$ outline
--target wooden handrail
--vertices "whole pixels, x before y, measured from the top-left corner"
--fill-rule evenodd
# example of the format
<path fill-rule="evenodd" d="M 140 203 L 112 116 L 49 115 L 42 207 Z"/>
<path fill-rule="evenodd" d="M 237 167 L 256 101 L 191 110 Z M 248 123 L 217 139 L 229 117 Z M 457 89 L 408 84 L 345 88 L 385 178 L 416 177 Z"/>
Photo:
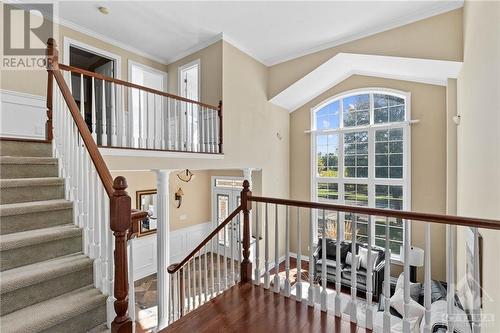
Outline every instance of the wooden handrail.
<path fill-rule="evenodd" d="M 174 274 L 182 267 L 191 259 L 195 256 L 198 251 L 204 246 L 219 232 L 239 214 L 243 209 L 242 205 L 240 205 L 216 228 L 212 232 L 193 250 L 179 263 L 170 265 L 167 269 L 169 274 Z"/>
<path fill-rule="evenodd" d="M 435 223 L 474 227 L 500 230 L 500 221 L 496 220 L 475 218 L 436 214 L 414 212 L 375 208 L 342 205 L 338 204 L 332 204 L 284 199 L 254 196 L 250 195 L 248 201 L 276 204 L 280 205 L 300 207 L 304 208 L 321 209 L 344 212 L 380 216 Z"/>
<path fill-rule="evenodd" d="M 81 74 L 87 76 L 121 85 L 141 90 L 155 94 L 175 99 L 186 102 L 195 104 L 215 110 L 218 110 L 218 106 L 215 106 L 197 101 L 186 98 L 168 93 L 136 84 L 132 83 L 93 72 L 76 67 L 63 64 L 59 64 L 59 68 L 63 70 Z"/>

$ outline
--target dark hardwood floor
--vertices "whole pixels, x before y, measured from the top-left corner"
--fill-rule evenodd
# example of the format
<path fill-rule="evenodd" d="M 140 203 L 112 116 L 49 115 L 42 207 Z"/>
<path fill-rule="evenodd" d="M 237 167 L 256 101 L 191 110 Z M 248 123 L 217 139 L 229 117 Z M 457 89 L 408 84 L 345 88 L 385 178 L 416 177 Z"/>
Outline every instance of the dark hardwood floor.
<path fill-rule="evenodd" d="M 285 332 L 347 332 L 356 333 L 369 332 L 364 329 L 331 315 L 309 307 L 304 303 L 299 303 L 294 300 L 285 297 L 249 283 L 241 283 L 236 285 L 204 305 L 188 314 L 160 332 L 162 333 L 173 332 L 180 333 L 185 332 L 189 333 L 202 332 L 268 332 L 272 333 Z"/>

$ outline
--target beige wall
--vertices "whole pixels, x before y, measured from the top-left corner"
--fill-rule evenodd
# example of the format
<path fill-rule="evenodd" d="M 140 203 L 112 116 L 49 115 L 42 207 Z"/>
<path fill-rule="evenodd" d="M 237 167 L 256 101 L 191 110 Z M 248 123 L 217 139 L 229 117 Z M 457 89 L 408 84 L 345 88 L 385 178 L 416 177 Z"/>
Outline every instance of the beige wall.
<path fill-rule="evenodd" d="M 310 135 L 303 132 L 311 128 L 310 119 L 310 109 L 329 97 L 354 89 L 372 87 L 389 88 L 411 93 L 411 118 L 421 121 L 411 127 L 411 175 L 411 207 L 413 211 L 433 213 L 446 213 L 446 91 L 445 87 L 403 81 L 361 76 L 352 76 L 346 80 L 311 101 L 291 114 L 290 121 L 290 198 L 301 200 L 311 200 L 310 183 L 310 169 L 311 165 L 310 144 Z M 445 280 L 445 232 L 443 226 L 433 225 L 432 230 L 433 258 L 432 264 L 434 278 Z M 412 226 L 412 244 L 424 248 L 423 223 L 414 222 Z M 303 235 L 308 235 L 308 223 L 303 223 Z M 307 212 L 303 212 L 302 221 L 308 221 Z M 295 247 L 295 238 L 292 232 L 292 247 Z M 305 255 L 307 250 L 304 243 L 302 250 Z"/>
<path fill-rule="evenodd" d="M 379 55 L 461 61 L 463 53 L 462 42 L 462 10 L 458 9 L 453 11 L 432 17 L 410 24 L 337 46 L 288 61 L 269 67 L 268 97 L 272 98 L 291 84 L 301 78 L 326 61 L 340 52 Z"/>
<path fill-rule="evenodd" d="M 179 83 L 178 80 L 179 68 L 186 64 L 199 59 L 200 61 L 201 75 L 201 84 L 200 101 L 216 106 L 222 98 L 222 41 L 219 41 L 197 52 L 191 54 L 175 62 L 168 65 L 168 88 L 170 93 L 178 94 Z"/>
<path fill-rule="evenodd" d="M 457 209 L 459 215 L 500 219 L 500 86 L 500 2 L 489 2 L 483 1 L 473 2 L 466 1 L 464 9 L 464 64 L 457 83 L 458 99 L 458 112 L 461 117 L 461 121 L 458 127 L 458 192 Z M 482 332 L 500 332 L 500 289 L 498 285 L 500 273 L 500 231 L 479 229 L 484 241 L 483 254 L 483 295 L 487 295 L 483 300 L 483 314 L 495 316 L 495 323 L 481 329 Z M 457 262 L 459 283 L 465 279 L 465 266 L 464 229 L 458 228 L 458 251 Z"/>
<path fill-rule="evenodd" d="M 167 66 L 142 56 L 115 46 L 90 36 L 61 25 L 56 25 L 55 31 L 59 31 L 56 40 L 60 55 L 59 60 L 62 64 L 64 57 L 64 37 L 68 37 L 96 48 L 101 49 L 121 57 L 121 79 L 128 80 L 128 60 L 132 60 L 165 72 L 167 71 Z M 33 71 L 29 70 L 24 70 L 12 71 L 2 71 L 0 88 L 3 89 L 28 93 L 42 96 L 46 96 L 47 72 L 42 70 Z"/>

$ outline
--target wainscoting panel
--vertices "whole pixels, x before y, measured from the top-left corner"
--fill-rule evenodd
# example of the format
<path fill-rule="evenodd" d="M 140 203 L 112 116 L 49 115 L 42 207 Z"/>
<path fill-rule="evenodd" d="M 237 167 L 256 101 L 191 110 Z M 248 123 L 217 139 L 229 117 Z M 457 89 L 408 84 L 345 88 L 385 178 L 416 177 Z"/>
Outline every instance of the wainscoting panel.
<path fill-rule="evenodd" d="M 46 100 L 44 96 L 35 95 L 7 90 L 0 90 L 1 102 L 1 106 L 0 137 L 10 137 L 30 139 L 45 139 L 46 109 Z"/>
<path fill-rule="evenodd" d="M 178 262 L 181 260 L 192 250 L 212 231 L 213 227 L 212 222 L 207 222 L 189 227 L 171 231 L 170 236 L 170 264 Z M 134 279 L 137 280 L 157 272 L 157 243 L 156 234 L 150 235 L 132 240 L 134 269 Z"/>

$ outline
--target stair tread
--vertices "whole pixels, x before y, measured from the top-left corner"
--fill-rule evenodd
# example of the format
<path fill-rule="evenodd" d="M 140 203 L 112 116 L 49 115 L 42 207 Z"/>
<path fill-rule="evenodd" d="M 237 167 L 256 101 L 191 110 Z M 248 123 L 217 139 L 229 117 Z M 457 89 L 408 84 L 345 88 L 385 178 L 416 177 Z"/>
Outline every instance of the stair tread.
<path fill-rule="evenodd" d="M 65 209 L 72 208 L 73 204 L 72 202 L 64 199 L 55 199 L 51 200 L 35 201 L 19 203 L 5 204 L 0 205 L 0 217 L 5 216 L 9 216 L 23 214 L 33 213 L 45 211 L 60 210 Z"/>
<path fill-rule="evenodd" d="M 0 188 L 11 188 L 20 187 L 35 186 L 60 185 L 64 185 L 64 179 L 59 177 L 43 177 L 39 178 L 24 178 L 4 179 L 0 179 Z"/>
<path fill-rule="evenodd" d="M 106 296 L 102 294 L 92 286 L 87 286 L 45 301 L 29 306 L 1 317 L 1 328 L 7 332 L 37 332 L 49 329 L 54 326 L 91 310 L 105 303 Z"/>
<path fill-rule="evenodd" d="M 68 274 L 77 271 L 84 269 L 85 267 L 92 266 L 92 260 L 88 257 L 81 253 L 77 253 L 52 259 L 23 266 L 4 271 L 0 275 L 1 276 L 0 287 L 1 294 L 7 293 L 19 289 L 44 281 Z"/>
<path fill-rule="evenodd" d="M 44 243 L 50 241 L 74 237 L 81 235 L 81 230 L 73 224 L 66 224 L 63 225 L 52 227 L 19 232 L 10 234 L 3 235 L 0 241 L 0 251 L 5 251 L 37 244 Z"/>
<path fill-rule="evenodd" d="M 31 157 L 11 156 L 0 156 L 0 164 L 39 164 L 44 165 L 46 164 L 51 165 L 55 165 L 57 164 L 57 160 L 56 158 L 48 157 Z"/>

